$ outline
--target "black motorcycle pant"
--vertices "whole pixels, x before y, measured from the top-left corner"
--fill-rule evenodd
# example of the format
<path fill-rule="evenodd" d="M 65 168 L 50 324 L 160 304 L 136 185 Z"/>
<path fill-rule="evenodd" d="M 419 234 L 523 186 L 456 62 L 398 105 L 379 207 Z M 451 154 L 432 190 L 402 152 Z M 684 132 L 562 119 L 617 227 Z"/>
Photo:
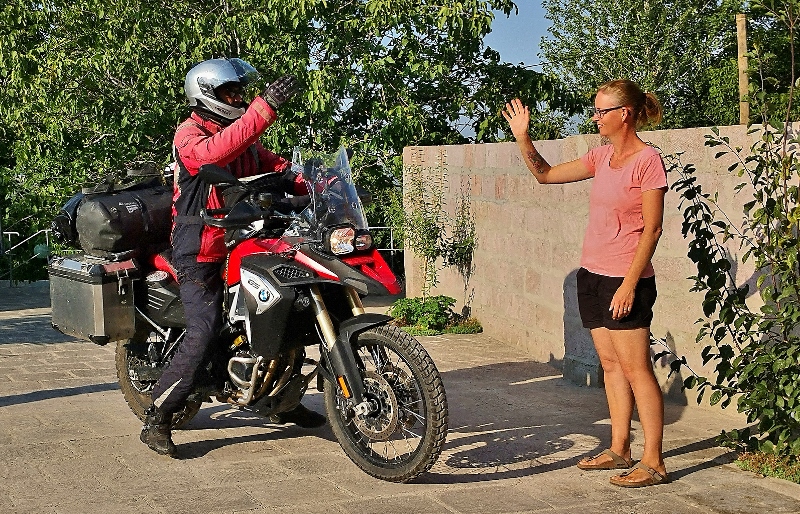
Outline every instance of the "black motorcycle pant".
<path fill-rule="evenodd" d="M 200 371 L 217 339 L 222 323 L 223 282 L 220 275 L 221 265 L 217 263 L 175 262 L 180 286 L 180 296 L 184 307 L 186 322 L 186 334 L 169 364 L 157 382 L 152 392 L 153 403 L 163 412 L 170 414 L 182 409 L 187 398 L 194 390 Z"/>

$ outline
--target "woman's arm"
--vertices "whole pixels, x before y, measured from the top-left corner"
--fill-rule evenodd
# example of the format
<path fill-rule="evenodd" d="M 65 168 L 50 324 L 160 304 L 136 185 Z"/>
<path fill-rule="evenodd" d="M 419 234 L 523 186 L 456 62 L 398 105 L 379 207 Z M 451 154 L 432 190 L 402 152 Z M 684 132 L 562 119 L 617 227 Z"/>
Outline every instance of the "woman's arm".
<path fill-rule="evenodd" d="M 517 98 L 506 104 L 506 108 L 502 113 L 504 117 L 509 123 L 511 129 L 526 165 L 539 183 L 569 183 L 591 178 L 591 174 L 582 161 L 578 159 L 552 167 L 537 151 L 528 133 L 528 128 L 530 120 L 530 110 Z"/>
<path fill-rule="evenodd" d="M 642 192 L 642 212 L 644 227 L 631 266 L 611 301 L 610 309 L 613 319 L 619 319 L 627 315 L 632 307 L 635 294 L 635 289 L 641 275 L 653 256 L 662 231 L 665 190 L 660 188 Z"/>

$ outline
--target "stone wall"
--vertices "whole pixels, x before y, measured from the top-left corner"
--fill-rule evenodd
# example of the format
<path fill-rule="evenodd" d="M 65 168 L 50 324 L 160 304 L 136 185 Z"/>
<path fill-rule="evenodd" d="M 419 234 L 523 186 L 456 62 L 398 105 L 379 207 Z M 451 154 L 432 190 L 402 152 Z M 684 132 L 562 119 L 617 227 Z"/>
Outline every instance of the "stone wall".
<path fill-rule="evenodd" d="M 592 386 L 600 383 L 599 365 L 588 331 L 583 328 L 578 315 L 575 280 L 588 213 L 588 197 L 591 181 L 561 185 L 539 185 L 523 163 L 515 143 L 406 148 L 403 156 L 407 181 L 410 173 L 445 174 L 447 210 L 453 214 L 459 195 L 467 195 L 476 225 L 478 244 L 474 257 L 474 270 L 467 284 L 455 270 L 440 272 L 440 283 L 432 294 L 445 294 L 458 300 L 457 310 L 467 303 L 487 334 L 515 347 L 530 358 L 558 366 L 570 380 Z M 653 260 L 659 293 L 652 330 L 656 338 L 665 338 L 672 350 L 687 357 L 689 366 L 700 374 L 711 375 L 711 369 L 703 369 L 700 353 L 703 345 L 695 343 L 698 327 L 695 322 L 702 315 L 700 294 L 688 292 L 692 284 L 687 278 L 697 272 L 686 255 L 688 246 L 681 233 L 682 215 L 678 194 L 670 191 L 666 197 L 664 231 Z M 733 158 L 714 159 L 719 149 L 704 146 L 708 128 L 642 132 L 642 138 L 660 148 L 665 155 L 682 152 L 681 163 L 694 163 L 705 192 L 719 192 L 720 203 L 734 221 L 740 220 L 744 194 L 735 195 L 734 188 L 741 181 L 726 170 Z M 577 158 L 602 142 L 599 135 L 580 135 L 559 140 L 534 143 L 551 165 Z M 679 386 L 686 372 L 669 378 L 669 358 L 655 363 L 664 391 L 676 399 L 687 400 Z M 422 284 L 418 258 L 406 251 L 407 296 L 419 295 Z M 753 140 L 742 125 L 719 129 L 736 146 L 749 148 Z M 740 283 L 751 278 L 752 270 L 740 265 L 735 274 Z M 668 178 L 670 185 L 678 178 L 675 171 Z M 742 253 L 736 248 L 730 248 L 732 254 Z M 694 404 L 694 393 L 690 393 L 690 403 Z M 656 354 L 662 349 L 654 345 Z"/>

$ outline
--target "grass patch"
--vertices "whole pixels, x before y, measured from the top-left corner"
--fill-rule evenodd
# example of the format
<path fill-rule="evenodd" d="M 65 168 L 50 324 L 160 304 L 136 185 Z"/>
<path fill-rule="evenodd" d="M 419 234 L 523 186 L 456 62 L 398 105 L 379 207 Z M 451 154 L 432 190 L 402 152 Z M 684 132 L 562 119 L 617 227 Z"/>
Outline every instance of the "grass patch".
<path fill-rule="evenodd" d="M 470 334 L 481 333 L 483 330 L 479 321 L 474 318 L 467 318 L 467 319 L 451 325 L 439 330 L 418 326 L 398 326 L 403 330 L 413 336 L 429 336 L 445 334 Z"/>
<path fill-rule="evenodd" d="M 795 458 L 785 457 L 781 457 L 771 454 L 758 452 L 754 453 L 746 452 L 739 455 L 736 463 L 739 468 L 765 476 L 773 477 L 789 481 L 800 484 L 800 462 Z"/>

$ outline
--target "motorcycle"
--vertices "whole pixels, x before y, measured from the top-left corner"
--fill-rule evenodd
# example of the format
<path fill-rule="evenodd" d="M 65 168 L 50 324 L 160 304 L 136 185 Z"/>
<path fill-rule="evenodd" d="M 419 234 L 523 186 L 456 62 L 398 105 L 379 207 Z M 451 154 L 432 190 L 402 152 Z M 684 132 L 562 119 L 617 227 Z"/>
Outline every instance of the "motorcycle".
<path fill-rule="evenodd" d="M 172 428 L 181 428 L 189 422 L 204 402 L 219 401 L 266 418 L 295 408 L 313 381 L 324 396 L 324 406 L 333 433 L 348 457 L 368 475 L 391 482 L 407 482 L 429 470 L 440 456 L 448 428 L 447 400 L 441 377 L 431 357 L 416 339 L 390 323 L 390 316 L 365 312 L 361 298 L 368 294 L 396 294 L 401 290 L 394 275 L 374 245 L 344 147 L 334 155 L 324 155 L 295 152 L 292 167 L 305 178 L 310 191 L 310 204 L 299 214 L 282 215 L 270 207 L 274 198 L 265 190 L 269 179 L 262 176 L 239 180 L 224 169 L 209 164 L 199 170 L 203 181 L 224 189 L 226 208 L 201 212 L 204 223 L 225 229 L 228 254 L 224 267 L 224 325 L 219 342 L 205 369 L 206 379 L 189 398 L 184 409 L 173 416 Z M 185 335 L 185 324 L 175 272 L 164 253 L 144 258 L 143 279 L 134 282 L 135 330 L 133 337 L 116 342 L 116 366 L 120 386 L 127 404 L 141 420 L 150 401 L 150 392 Z"/>

